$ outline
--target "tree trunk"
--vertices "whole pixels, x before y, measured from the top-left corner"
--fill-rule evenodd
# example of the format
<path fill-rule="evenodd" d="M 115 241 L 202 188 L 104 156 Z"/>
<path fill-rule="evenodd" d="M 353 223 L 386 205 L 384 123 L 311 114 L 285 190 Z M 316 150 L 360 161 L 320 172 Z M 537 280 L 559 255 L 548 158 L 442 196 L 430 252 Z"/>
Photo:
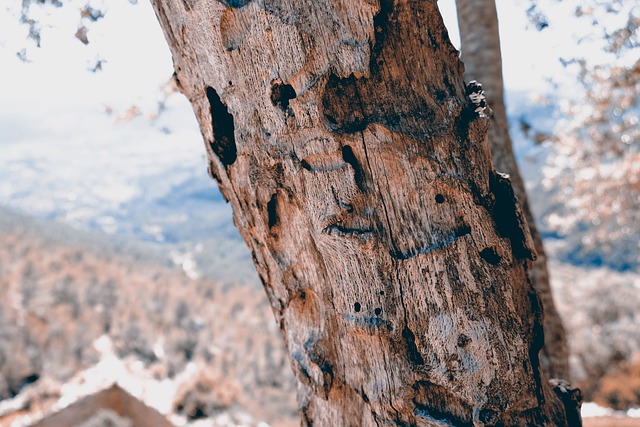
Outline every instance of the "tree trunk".
<path fill-rule="evenodd" d="M 172 51 L 177 81 L 192 103 L 208 148 L 210 172 L 234 210 L 234 220 L 250 249 L 285 340 L 297 382 L 299 408 L 304 425 L 327 426 L 385 425 L 456 426 L 506 425 L 567 426 L 578 414 L 576 404 L 562 402 L 570 393 L 554 392 L 539 369 L 538 352 L 542 345 L 539 298 L 527 280 L 527 264 L 534 251 L 529 232 L 507 179 L 493 171 L 487 139 L 488 118 L 466 95 L 457 51 L 451 46 L 435 1 L 313 0 L 153 0 L 154 6 Z"/>
<path fill-rule="evenodd" d="M 540 297 L 544 311 L 543 321 L 544 345 L 540 355 L 542 369 L 549 378 L 570 379 L 568 359 L 569 353 L 565 332 L 561 319 L 556 309 L 550 287 L 546 258 L 541 238 L 529 205 L 523 181 L 519 173 L 513 152 L 504 102 L 504 97 L 501 54 L 497 14 L 494 0 L 456 0 L 459 28 L 462 45 L 462 57 L 465 68 L 465 78 L 469 80 L 477 80 L 483 85 L 488 105 L 493 111 L 490 128 L 488 134 L 494 165 L 498 171 L 509 174 L 516 195 L 519 200 L 526 218 L 534 244 L 537 256 L 529 273 L 534 287 Z"/>

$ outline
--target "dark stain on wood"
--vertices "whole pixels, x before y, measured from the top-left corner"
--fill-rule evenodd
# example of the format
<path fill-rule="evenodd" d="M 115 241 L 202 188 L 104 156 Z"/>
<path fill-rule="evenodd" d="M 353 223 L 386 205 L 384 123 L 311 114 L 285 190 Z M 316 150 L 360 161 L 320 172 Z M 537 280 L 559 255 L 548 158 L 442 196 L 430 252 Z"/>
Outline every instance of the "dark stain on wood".
<path fill-rule="evenodd" d="M 233 117 L 228 110 L 215 90 L 211 87 L 207 87 L 206 93 L 210 106 L 211 120 L 213 136 L 213 140 L 210 144 L 212 151 L 220 160 L 222 164 L 226 167 L 234 163 L 237 158 L 237 149 L 235 141 L 235 130 Z"/>
<path fill-rule="evenodd" d="M 481 258 L 487 262 L 492 265 L 498 265 L 502 258 L 497 252 L 495 248 L 493 247 L 488 247 L 483 249 L 480 253 Z"/>
<path fill-rule="evenodd" d="M 460 226 L 447 235 L 443 235 L 441 239 L 425 246 L 417 249 L 416 250 L 402 251 L 398 249 L 394 249 L 390 251 L 390 255 L 394 258 L 400 260 L 407 260 L 417 256 L 441 249 L 453 243 L 458 239 L 464 236 L 471 234 L 471 227 L 465 224 Z"/>
<path fill-rule="evenodd" d="M 471 341 L 471 340 L 468 336 L 464 334 L 460 334 L 458 337 L 457 342 L 457 346 L 461 348 L 463 348 L 467 346 Z"/>
<path fill-rule="evenodd" d="M 424 360 L 422 356 L 419 351 L 415 341 L 415 336 L 412 330 L 407 326 L 405 326 L 402 331 L 402 337 L 406 344 L 407 356 L 410 362 L 416 365 L 424 365 Z"/>
<path fill-rule="evenodd" d="M 217 0 L 224 4 L 226 3 L 229 6 L 233 8 L 241 8 L 247 5 L 253 1 L 254 0 Z"/>
<path fill-rule="evenodd" d="M 489 408 L 483 408 L 480 412 L 478 417 L 480 422 L 486 427 L 497 426 L 499 418 L 497 412 Z"/>
<path fill-rule="evenodd" d="M 289 84 L 276 83 L 272 83 L 271 93 L 270 98 L 272 103 L 286 113 L 289 110 L 290 100 L 295 99 L 297 95 L 293 87 Z"/>
<path fill-rule="evenodd" d="M 278 193 L 276 192 L 271 197 L 267 204 L 268 220 L 268 226 L 270 230 L 278 224 L 277 205 L 277 199 Z"/>
<path fill-rule="evenodd" d="M 332 73 L 327 79 L 322 97 L 322 109 L 330 131 L 343 134 L 352 134 L 364 130 L 369 124 L 378 123 L 395 132 L 401 133 L 420 140 L 427 140 L 446 131 L 451 124 L 445 116 L 447 113 L 443 107 L 445 101 L 460 95 L 460 89 L 450 82 L 455 79 L 453 75 L 447 77 L 447 83 L 436 87 L 428 76 L 418 72 L 426 66 L 420 62 L 424 59 L 419 55 L 407 55 L 402 40 L 425 39 L 428 28 L 435 27 L 432 31 L 436 33 L 435 22 L 425 22 L 426 11 L 434 6 L 423 2 L 416 8 L 415 13 L 408 14 L 406 9 L 394 7 L 394 1 L 384 0 L 380 2 L 380 11 L 374 18 L 374 31 L 375 39 L 372 43 L 369 72 L 369 77 L 357 77 L 353 74 L 342 78 Z M 445 56 L 458 55 L 456 50 L 449 51 L 450 43 L 437 43 L 436 49 L 446 51 Z M 405 80 L 394 78 L 399 69 L 410 75 L 410 79 Z M 411 19 L 413 25 L 401 25 L 401 21 Z M 469 122 L 476 115 L 470 115 Z"/>
<path fill-rule="evenodd" d="M 182 3 L 184 7 L 187 12 L 190 12 L 195 4 L 196 4 L 197 0 L 182 0 Z"/>
<path fill-rule="evenodd" d="M 353 168 L 354 172 L 354 177 L 356 184 L 360 190 L 360 191 L 365 192 L 367 188 L 365 176 L 363 169 L 355 155 L 351 146 L 347 145 L 342 147 L 342 155 L 344 162 L 348 164 Z"/>
<path fill-rule="evenodd" d="M 414 413 L 417 417 L 424 418 L 432 422 L 437 421 L 450 425 L 460 427 L 473 427 L 472 415 L 473 410 L 467 402 L 451 394 L 449 390 L 442 386 L 425 380 L 421 380 L 413 384 L 413 389 L 414 393 L 413 400 L 415 407 Z"/>
<path fill-rule="evenodd" d="M 494 197 L 493 205 L 490 210 L 493 218 L 496 225 L 496 229 L 499 235 L 510 240 L 514 256 L 518 259 L 529 259 L 533 260 L 535 257 L 533 250 L 527 243 L 527 237 L 525 234 L 526 224 L 523 219 L 522 214 L 518 212 L 518 203 L 509 179 L 505 176 L 498 173 L 491 173 L 490 178 L 490 190 Z"/>

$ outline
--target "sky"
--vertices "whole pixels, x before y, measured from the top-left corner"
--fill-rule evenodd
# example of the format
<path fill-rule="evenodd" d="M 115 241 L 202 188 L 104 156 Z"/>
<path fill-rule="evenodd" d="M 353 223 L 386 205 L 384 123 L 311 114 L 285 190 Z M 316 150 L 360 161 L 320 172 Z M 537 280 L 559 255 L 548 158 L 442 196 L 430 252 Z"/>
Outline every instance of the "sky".
<path fill-rule="evenodd" d="M 36 49 L 31 41 L 26 41 L 26 27 L 17 21 L 15 14 L 21 1 L 14 1 L 0 8 L 0 56 L 3 66 L 3 77 L 0 88 L 2 107 L 33 107 L 35 99 L 41 106 L 78 105 L 110 105 L 123 108 L 133 102 L 150 101 L 157 97 L 158 87 L 168 80 L 172 72 L 171 56 L 150 4 L 144 0 L 135 5 L 126 0 L 110 0 L 105 18 L 91 25 L 88 35 L 90 43 L 86 46 L 73 36 L 80 23 L 79 12 L 82 1 L 66 0 L 64 6 L 59 8 L 35 6 L 31 8 L 34 17 L 43 23 L 41 49 Z M 94 64 L 96 58 L 105 58 L 104 72 L 93 73 L 87 72 L 88 67 Z M 22 48 L 27 48 L 30 63 L 22 63 L 14 54 Z"/>
<path fill-rule="evenodd" d="M 104 108 L 105 104 L 121 110 L 133 102 L 151 107 L 158 96 L 158 87 L 167 81 L 173 71 L 170 54 L 149 2 L 141 0 L 134 6 L 129 0 L 91 1 L 94 6 L 108 5 L 106 18 L 90 25 L 88 36 L 90 42 L 87 47 L 72 36 L 80 22 L 78 12 L 84 0 L 65 0 L 63 7 L 32 7 L 32 16 L 42 21 L 42 49 L 33 49 L 33 43 L 25 41 L 26 25 L 20 25 L 16 17 L 22 1 L 10 0 L 0 7 L 0 56 L 3 77 L 0 81 L 0 108 L 15 110 L 20 107 L 29 109 L 61 105 L 90 105 Z M 553 15 L 549 20 L 549 27 L 542 31 L 532 31 L 525 12 L 530 4 L 528 0 L 505 0 L 497 2 L 503 55 L 505 87 L 509 90 L 540 90 L 547 77 L 564 73 L 558 57 L 585 56 L 600 61 L 607 60 L 606 54 L 600 49 L 594 49 L 594 43 L 577 44 L 576 39 L 594 36 L 594 27 L 588 19 L 572 19 L 573 11 L 581 2 L 574 0 L 555 1 L 545 0 L 539 3 L 552 4 Z M 454 0 L 440 0 L 439 4 L 453 42 L 459 48 Z M 87 68 L 95 63 L 97 57 L 106 59 L 103 73 L 86 73 Z M 15 53 L 26 46 L 31 63 L 25 64 L 18 60 Z M 623 13 L 618 16 L 618 22 L 627 16 Z M 615 16 L 610 13 L 607 19 L 616 20 Z M 626 1 L 627 9 L 634 2 Z M 601 23 L 603 18 L 595 16 Z"/>
<path fill-rule="evenodd" d="M 152 104 L 159 86 L 166 82 L 172 73 L 171 57 L 149 1 L 141 0 L 135 6 L 127 0 L 112 0 L 108 2 L 106 18 L 90 25 L 88 36 L 90 42 L 87 47 L 72 36 L 80 22 L 78 12 L 82 2 L 77 0 L 66 0 L 63 8 L 32 7 L 33 16 L 43 21 L 42 49 L 33 49 L 33 43 L 25 41 L 26 27 L 18 22 L 15 15 L 21 2 L 15 0 L 0 8 L 0 57 L 3 67 L 3 78 L 0 82 L 0 108 L 32 108 L 35 100 L 39 106 L 60 105 L 108 105 L 122 109 L 133 102 Z M 549 31 L 527 31 L 529 24 L 525 13 L 528 3 L 522 0 L 498 1 L 498 9 L 504 61 L 505 86 L 512 90 L 532 90 L 544 83 L 544 76 L 555 74 L 562 69 L 557 58 L 568 51 L 577 53 L 573 34 L 585 31 L 576 27 L 579 21 L 566 25 L 551 21 Z M 454 0 L 440 0 L 439 4 L 454 44 L 459 47 Z M 563 1 L 553 5 L 558 16 L 571 16 L 571 8 L 575 6 L 573 1 Z M 107 59 L 103 72 L 93 74 L 85 72 L 99 58 Z M 31 64 L 23 64 L 14 53 L 26 47 Z"/>
<path fill-rule="evenodd" d="M 127 0 L 110 0 L 105 18 L 91 25 L 88 35 L 90 42 L 86 47 L 72 36 L 79 23 L 78 10 L 82 2 L 75 0 L 68 0 L 62 8 L 32 7 L 33 16 L 48 24 L 43 25 L 42 49 L 33 49 L 33 43 L 25 42 L 26 27 L 18 22 L 15 16 L 20 2 L 16 1 L 0 8 L 0 59 L 3 65 L 3 78 L 0 83 L 1 107 L 31 107 L 36 98 L 40 105 L 56 105 L 63 102 L 67 105 L 107 104 L 122 108 L 133 100 L 139 102 L 153 100 L 158 87 L 170 77 L 172 70 L 170 54 L 150 4 L 143 0 L 134 6 Z M 503 54 L 505 58 L 505 81 L 507 88 L 526 89 L 533 87 L 531 76 L 545 74 L 535 71 L 539 68 L 549 68 L 548 49 L 536 49 L 531 47 L 554 44 L 542 33 L 537 34 L 525 31 L 527 24 L 523 6 L 518 6 L 518 0 L 500 3 L 500 17 L 501 33 L 510 35 L 503 38 Z M 459 47 L 455 15 L 455 4 L 453 0 L 441 0 L 439 4 L 455 45 Z M 94 74 L 85 72 L 97 57 L 107 59 L 103 72 Z M 26 47 L 32 63 L 25 64 L 18 60 L 14 53 Z"/>
<path fill-rule="evenodd" d="M 150 4 L 144 1 L 134 6 L 126 0 L 112 0 L 106 18 L 93 24 L 88 34 L 90 43 L 87 47 L 73 37 L 79 21 L 78 2 L 58 8 L 32 8 L 51 12 L 41 21 L 55 24 L 54 28 L 43 27 L 41 49 L 26 39 L 24 26 L 20 26 L 15 16 L 0 9 L 0 59 L 3 77 L 0 84 L 0 204 L 40 217 L 63 220 L 74 225 L 96 228 L 109 233 L 132 232 L 136 224 L 122 222 L 127 205 L 141 198 L 160 200 L 176 186 L 197 178 L 200 186 L 208 186 L 214 200 L 215 188 L 206 175 L 206 163 L 198 126 L 188 101 L 177 93 L 167 99 L 167 112 L 154 121 L 144 116 L 157 113 L 157 103 L 163 96 L 162 88 L 172 75 L 171 57 Z M 92 73 L 87 68 L 94 64 L 97 55 L 107 59 L 103 71 Z M 134 104 L 144 115 L 130 120 L 121 119 Z M 26 46 L 30 63 L 20 62 L 15 53 Z M 147 237 L 157 234 L 150 225 Z M 107 108 L 114 111 L 110 116 L 106 112 Z"/>

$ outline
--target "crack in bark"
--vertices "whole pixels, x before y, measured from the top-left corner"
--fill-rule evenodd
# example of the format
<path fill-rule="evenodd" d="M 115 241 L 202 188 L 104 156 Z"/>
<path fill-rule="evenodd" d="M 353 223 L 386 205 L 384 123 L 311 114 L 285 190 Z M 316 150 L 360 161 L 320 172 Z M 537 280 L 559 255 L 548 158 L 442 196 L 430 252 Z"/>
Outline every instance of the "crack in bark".
<path fill-rule="evenodd" d="M 583 399 L 581 390 L 572 386 L 568 381 L 561 379 L 550 379 L 549 383 L 555 393 L 563 403 L 567 417 L 568 422 L 570 426 L 581 427 L 582 423 L 580 412 Z"/>
<path fill-rule="evenodd" d="M 542 386 L 542 374 L 539 361 L 540 351 L 544 344 L 544 335 L 542 319 L 542 307 L 540 299 L 533 286 L 525 264 L 525 275 L 529 289 L 528 296 L 533 314 L 532 340 L 529 352 L 529 359 L 531 363 L 532 372 L 536 386 L 536 396 L 539 404 L 541 405 L 545 402 L 545 398 Z"/>
<path fill-rule="evenodd" d="M 407 324 L 407 313 L 402 286 L 399 276 L 398 266 L 394 262 L 395 266 L 395 274 L 400 295 L 400 302 L 403 308 L 404 323 Z M 387 223 L 390 242 L 393 242 L 391 223 L 387 207 L 384 200 L 379 183 L 377 187 L 383 209 Z M 361 136 L 365 158 L 369 172 L 373 179 L 373 171 L 366 146 L 364 132 L 361 132 Z M 400 419 L 400 412 L 393 404 L 393 394 L 390 389 L 389 403 L 390 407 L 395 411 L 396 419 Z M 393 384 L 388 374 L 388 384 Z"/>
<path fill-rule="evenodd" d="M 380 201 L 382 205 L 385 216 L 385 220 L 387 225 L 389 244 L 391 247 L 395 247 L 392 229 L 392 225 L 382 191 L 379 184 L 377 184 L 378 193 L 380 197 Z M 369 157 L 365 139 L 364 132 L 361 132 L 361 136 L 365 158 L 370 175 L 373 179 L 373 169 Z"/>
<path fill-rule="evenodd" d="M 391 15 L 393 0 L 380 0 L 379 4 L 380 8 L 379 12 L 375 15 L 373 20 L 374 26 L 374 39 L 372 43 L 370 40 L 370 49 L 371 53 L 370 62 L 370 69 L 378 66 L 376 59 L 382 53 L 382 47 L 386 33 L 386 29 L 385 27 L 389 19 L 390 13 Z"/>

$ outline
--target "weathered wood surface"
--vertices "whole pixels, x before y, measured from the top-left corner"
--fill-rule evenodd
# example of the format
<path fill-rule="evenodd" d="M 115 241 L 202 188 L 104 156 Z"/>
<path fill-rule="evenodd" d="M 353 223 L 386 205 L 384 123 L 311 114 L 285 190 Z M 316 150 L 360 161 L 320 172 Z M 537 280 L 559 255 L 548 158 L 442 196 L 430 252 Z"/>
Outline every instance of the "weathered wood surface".
<path fill-rule="evenodd" d="M 466 95 L 458 52 L 451 46 L 435 1 L 309 0 L 252 1 L 154 0 L 154 6 L 172 51 L 178 83 L 193 105 L 209 151 L 210 171 L 234 210 L 234 221 L 249 246 L 284 337 L 298 384 L 298 399 L 303 424 L 320 426 L 381 425 L 457 426 L 508 425 L 567 425 L 566 412 L 539 369 L 538 352 L 542 344 L 538 297 L 527 281 L 526 267 L 535 250 L 508 180 L 492 171 L 490 149 L 486 139 L 488 123 Z"/>
<path fill-rule="evenodd" d="M 550 286 L 549 275 L 544 247 L 529 205 L 523 180 L 520 175 L 514 155 L 509 130 L 504 99 L 502 64 L 497 13 L 495 0 L 456 0 L 462 55 L 465 68 L 465 80 L 478 80 L 483 85 L 489 107 L 493 110 L 488 134 L 494 165 L 498 171 L 509 174 L 515 193 L 519 200 L 530 230 L 537 256 L 529 273 L 534 287 L 540 297 L 544 311 L 543 321 L 544 345 L 540 355 L 542 369 L 549 378 L 558 378 L 571 379 L 568 360 L 569 352 L 565 330 L 556 308 Z"/>

